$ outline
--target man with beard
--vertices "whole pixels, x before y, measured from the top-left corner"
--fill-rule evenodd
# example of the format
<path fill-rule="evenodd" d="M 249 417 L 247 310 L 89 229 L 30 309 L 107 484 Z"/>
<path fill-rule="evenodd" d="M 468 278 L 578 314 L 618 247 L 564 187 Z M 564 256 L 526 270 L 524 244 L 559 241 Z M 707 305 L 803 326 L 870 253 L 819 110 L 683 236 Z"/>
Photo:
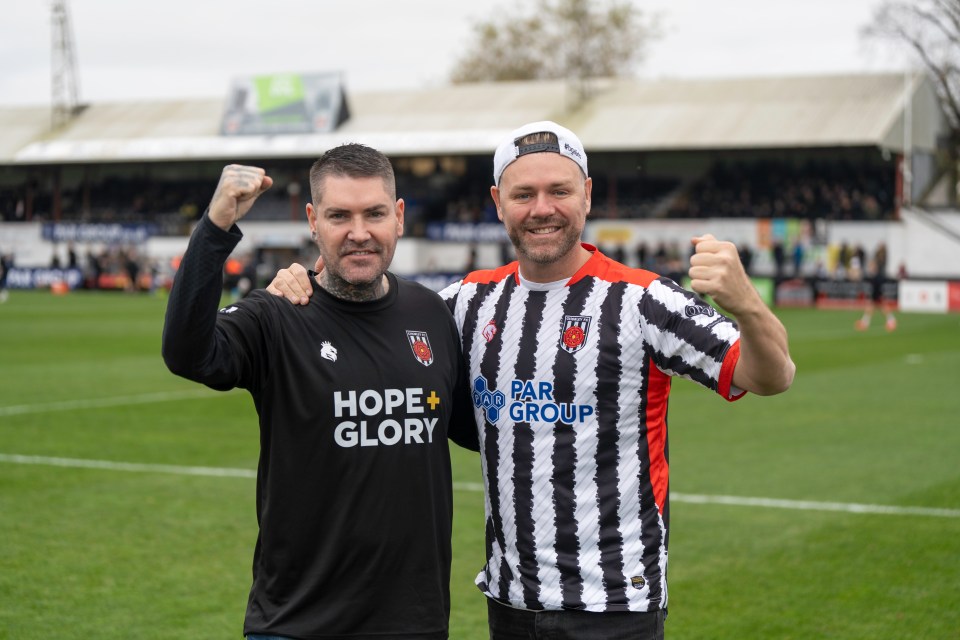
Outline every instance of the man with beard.
<path fill-rule="evenodd" d="M 311 284 L 311 304 L 297 308 L 260 290 L 218 312 L 224 262 L 242 236 L 237 224 L 273 182 L 261 167 L 226 166 L 208 210 L 195 229 L 171 290 L 163 336 L 163 358 L 172 372 L 216 389 L 247 388 L 259 414 L 260 442 L 256 503 L 259 527 L 244 632 L 249 638 L 447 639 L 448 633 L 452 511 L 452 483 L 447 437 L 476 449 L 476 434 L 456 327 L 438 294 L 387 272 L 403 229 L 404 200 L 396 198 L 394 174 L 389 159 L 373 149 L 352 143 L 330 150 L 314 164 L 310 172 L 312 202 L 305 206 L 309 227 L 327 267 Z"/>
<path fill-rule="evenodd" d="M 669 515 L 667 407 L 672 376 L 685 377 L 731 401 L 750 391 L 762 396 L 780 393 L 791 385 L 795 372 L 784 327 L 756 293 L 740 262 L 735 245 L 705 235 L 694 238 L 689 273 L 693 290 L 710 295 L 736 322 L 666 277 L 615 262 L 581 240 L 593 193 L 586 152 L 575 133 L 546 120 L 520 127 L 499 145 L 494 156 L 491 195 L 517 254 L 517 261 L 493 270 L 474 271 L 442 292 L 459 328 L 473 392 L 485 488 L 487 562 L 475 580 L 487 599 L 490 639 L 662 640 L 667 607 L 667 558 Z M 301 266 L 280 272 L 267 291 L 301 303 L 307 294 Z"/>

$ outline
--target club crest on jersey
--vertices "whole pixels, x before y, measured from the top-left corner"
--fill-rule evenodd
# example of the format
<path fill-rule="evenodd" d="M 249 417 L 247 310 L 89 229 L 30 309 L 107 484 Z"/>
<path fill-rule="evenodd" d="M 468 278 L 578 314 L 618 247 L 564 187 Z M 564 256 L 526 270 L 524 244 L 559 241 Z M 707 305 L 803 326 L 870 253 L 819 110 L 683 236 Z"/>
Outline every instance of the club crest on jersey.
<path fill-rule="evenodd" d="M 433 363 L 434 357 L 427 333 L 423 331 L 418 331 L 406 330 L 408 340 L 415 358 L 425 366 L 428 366 Z"/>
<path fill-rule="evenodd" d="M 591 321 L 591 316 L 577 316 L 565 315 L 562 323 L 560 343 L 560 347 L 569 353 L 575 353 L 581 349 L 585 343 L 588 334 Z"/>

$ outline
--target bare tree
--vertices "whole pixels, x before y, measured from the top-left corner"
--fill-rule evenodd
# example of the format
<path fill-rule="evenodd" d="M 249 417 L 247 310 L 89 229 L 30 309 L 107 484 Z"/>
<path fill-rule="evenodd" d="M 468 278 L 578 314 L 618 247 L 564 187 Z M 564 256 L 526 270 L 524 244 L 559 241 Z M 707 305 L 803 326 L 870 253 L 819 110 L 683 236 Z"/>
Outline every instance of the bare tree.
<path fill-rule="evenodd" d="M 864 37 L 890 40 L 905 45 L 927 70 L 934 80 L 939 101 L 946 116 L 949 127 L 949 171 L 952 184 L 957 185 L 957 168 L 960 157 L 960 0 L 888 0 L 876 8 L 872 21 L 861 31 Z M 955 190 L 951 190 L 951 199 L 955 198 Z"/>
<path fill-rule="evenodd" d="M 609 0 L 602 2 L 583 0 L 537 0 L 532 14 L 505 13 L 474 26 L 474 41 L 455 65 L 450 78 L 454 83 L 545 79 L 565 79 L 581 83 L 592 77 L 629 76 L 643 57 L 646 45 L 657 36 L 656 19 L 645 16 L 627 0 Z"/>

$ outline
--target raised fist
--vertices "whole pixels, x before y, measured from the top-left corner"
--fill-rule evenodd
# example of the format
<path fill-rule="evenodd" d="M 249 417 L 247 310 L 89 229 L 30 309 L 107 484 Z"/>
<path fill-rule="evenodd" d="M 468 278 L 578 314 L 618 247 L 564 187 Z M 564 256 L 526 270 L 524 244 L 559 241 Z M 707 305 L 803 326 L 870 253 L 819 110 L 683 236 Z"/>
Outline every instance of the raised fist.
<path fill-rule="evenodd" d="M 210 205 L 208 214 L 212 222 L 224 230 L 228 230 L 248 212 L 257 198 L 273 185 L 273 179 L 266 175 L 264 168 L 231 164 L 224 168 Z"/>

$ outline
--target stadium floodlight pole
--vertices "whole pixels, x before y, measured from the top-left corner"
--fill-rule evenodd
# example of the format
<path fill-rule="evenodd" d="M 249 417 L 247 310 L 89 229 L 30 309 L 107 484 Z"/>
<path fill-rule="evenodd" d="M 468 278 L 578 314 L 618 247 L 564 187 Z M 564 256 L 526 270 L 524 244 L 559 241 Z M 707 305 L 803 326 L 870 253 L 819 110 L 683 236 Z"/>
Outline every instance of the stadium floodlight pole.
<path fill-rule="evenodd" d="M 79 94 L 73 38 L 69 17 L 65 0 L 52 0 L 52 39 L 51 74 L 52 102 L 51 106 L 52 122 L 52 129 L 56 129 L 66 123 L 77 112 L 79 103 Z"/>

